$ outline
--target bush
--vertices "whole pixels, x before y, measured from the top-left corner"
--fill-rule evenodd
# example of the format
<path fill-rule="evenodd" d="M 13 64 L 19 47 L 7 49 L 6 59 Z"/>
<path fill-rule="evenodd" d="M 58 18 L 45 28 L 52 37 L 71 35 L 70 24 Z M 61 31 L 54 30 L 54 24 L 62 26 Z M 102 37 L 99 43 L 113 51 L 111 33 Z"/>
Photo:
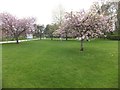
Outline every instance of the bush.
<path fill-rule="evenodd" d="M 109 35 L 108 34 L 107 39 L 114 40 L 120 40 L 120 36 L 118 35 Z"/>

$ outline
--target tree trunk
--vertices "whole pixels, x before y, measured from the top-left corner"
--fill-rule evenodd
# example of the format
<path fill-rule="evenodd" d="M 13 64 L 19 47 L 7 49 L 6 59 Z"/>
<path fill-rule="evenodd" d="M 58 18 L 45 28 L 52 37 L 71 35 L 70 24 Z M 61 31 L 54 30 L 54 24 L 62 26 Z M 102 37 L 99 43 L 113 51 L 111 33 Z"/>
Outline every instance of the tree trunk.
<path fill-rule="evenodd" d="M 41 32 L 39 32 L 39 38 L 41 41 Z"/>
<path fill-rule="evenodd" d="M 51 39 L 52 40 L 53 40 L 52 36 Z"/>
<path fill-rule="evenodd" d="M 68 39 L 67 34 L 66 36 L 66 42 Z"/>
<path fill-rule="evenodd" d="M 84 50 L 83 45 L 83 41 L 85 40 L 81 39 L 81 46 L 80 51 L 83 51 Z"/>
<path fill-rule="evenodd" d="M 40 36 L 40 41 L 41 39 L 41 34 Z"/>
<path fill-rule="evenodd" d="M 17 36 L 16 39 L 16 44 L 19 44 L 19 41 Z"/>
<path fill-rule="evenodd" d="M 53 40 L 53 36 L 51 34 L 51 40 Z"/>
<path fill-rule="evenodd" d="M 67 33 L 66 31 L 66 38 L 65 36 L 67 42 L 68 39 L 67 34 Z"/>

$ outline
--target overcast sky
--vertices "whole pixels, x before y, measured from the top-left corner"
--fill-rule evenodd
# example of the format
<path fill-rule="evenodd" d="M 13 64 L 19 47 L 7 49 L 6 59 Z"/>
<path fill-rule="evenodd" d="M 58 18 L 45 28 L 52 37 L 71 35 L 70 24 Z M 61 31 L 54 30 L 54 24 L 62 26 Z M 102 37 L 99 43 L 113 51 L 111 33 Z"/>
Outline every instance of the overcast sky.
<path fill-rule="evenodd" d="M 42 24 L 46 24 L 44 25 L 51 23 L 52 23 L 53 19 L 52 21 L 53 9 L 54 11 L 56 7 L 57 9 L 59 5 L 63 5 L 61 6 L 67 11 L 72 11 L 70 10 L 76 11 L 80 11 L 78 10 L 85 8 L 83 9 L 88 9 L 92 3 L 93 1 L 97 1 L 95 0 L 0 0 L 0 13 L 3 12 L 7 12 L 12 14 L 20 18 L 23 17 L 36 17 L 37 21 L 37 23 Z"/>

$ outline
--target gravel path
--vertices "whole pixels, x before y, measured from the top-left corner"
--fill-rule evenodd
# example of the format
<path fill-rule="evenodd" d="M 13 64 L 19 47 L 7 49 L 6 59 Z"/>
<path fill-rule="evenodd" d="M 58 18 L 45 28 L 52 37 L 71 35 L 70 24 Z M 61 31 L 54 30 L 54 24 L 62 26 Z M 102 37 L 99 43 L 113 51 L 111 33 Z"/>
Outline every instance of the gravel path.
<path fill-rule="evenodd" d="M 0 42 L 0 44 L 9 43 L 16 43 L 16 41 L 4 41 Z M 38 40 L 38 38 L 36 39 L 24 40 L 19 40 L 19 42 L 23 42 L 27 41 Z"/>

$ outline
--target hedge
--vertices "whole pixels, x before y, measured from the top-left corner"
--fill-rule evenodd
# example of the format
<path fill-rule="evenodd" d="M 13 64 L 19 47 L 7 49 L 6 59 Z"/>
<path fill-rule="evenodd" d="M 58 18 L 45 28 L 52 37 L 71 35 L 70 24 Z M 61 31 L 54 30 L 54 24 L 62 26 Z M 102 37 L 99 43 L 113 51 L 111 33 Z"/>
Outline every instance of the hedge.
<path fill-rule="evenodd" d="M 118 35 L 109 35 L 108 34 L 107 39 L 114 40 L 120 40 L 120 36 Z"/>

